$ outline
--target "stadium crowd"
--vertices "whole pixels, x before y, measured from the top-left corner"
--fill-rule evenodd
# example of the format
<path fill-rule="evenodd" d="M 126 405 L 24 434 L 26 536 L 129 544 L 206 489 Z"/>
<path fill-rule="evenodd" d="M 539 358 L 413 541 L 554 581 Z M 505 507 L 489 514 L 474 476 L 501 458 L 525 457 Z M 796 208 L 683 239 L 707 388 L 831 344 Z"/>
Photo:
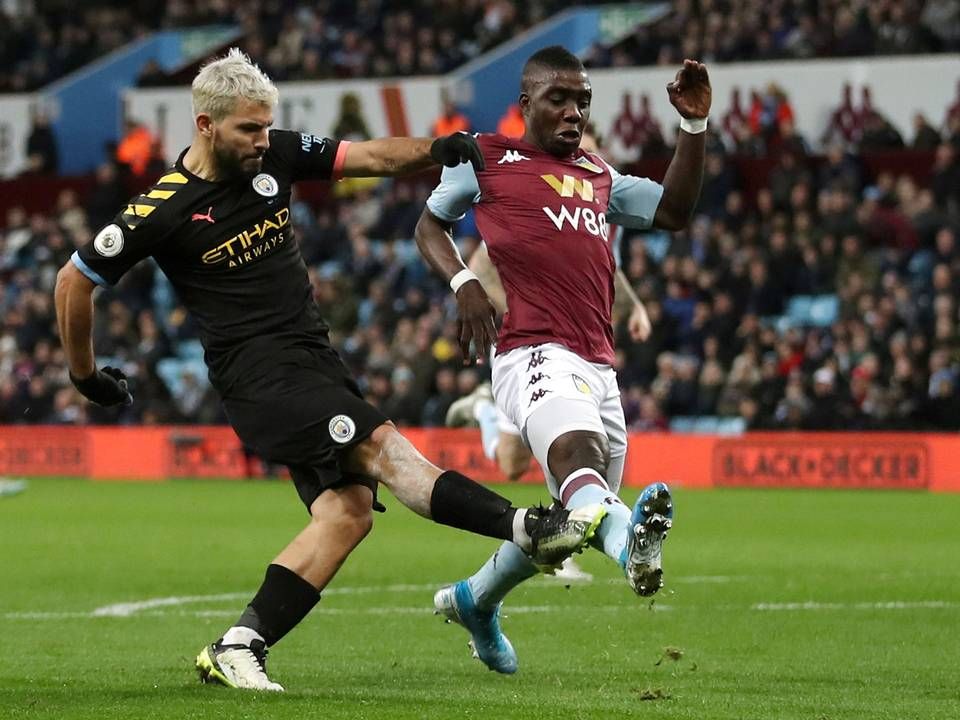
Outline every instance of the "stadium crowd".
<path fill-rule="evenodd" d="M 307 2 L 303 0 L 173 0 L 169 2 L 93 0 L 84 3 L 80 12 L 67 0 L 8 1 L 0 4 L 0 58 L 6 71 L 0 74 L 0 92 L 20 92 L 36 89 L 133 40 L 157 30 L 216 25 L 235 25 L 244 39 L 241 46 L 275 81 L 338 78 L 403 76 L 445 73 L 543 20 L 566 6 L 558 0 L 536 0 L 522 3 L 509 0 L 414 0 L 397 4 L 382 0 L 322 0 Z M 170 82 L 155 62 L 146 65 L 140 79 L 141 85 L 162 85 Z"/>
<path fill-rule="evenodd" d="M 729 148 L 738 148 L 736 129 L 711 132 L 705 181 L 695 221 L 688 232 L 631 234 L 622 240 L 623 269 L 647 306 L 654 329 L 645 343 L 631 343 L 618 319 L 618 368 L 628 422 L 633 430 L 680 428 L 684 417 L 728 417 L 750 428 L 960 428 L 960 125 L 953 121 L 943 139 L 937 130 L 931 183 L 920 186 L 906 174 L 869 176 L 857 155 L 834 142 L 823 159 L 806 156 L 803 143 L 780 143 L 776 162 L 758 191 L 749 193 Z M 103 363 L 118 364 L 133 378 L 134 406 L 109 411 L 86 404 L 70 385 L 56 334 L 51 296 L 57 268 L 126 201 L 121 171 L 109 162 L 98 171 L 96 184 L 86 198 L 66 189 L 56 199 L 54 213 L 29 215 L 19 208 L 9 209 L 0 234 L 0 423 L 209 423 L 223 420 L 218 400 L 206 381 L 193 323 L 176 301 L 166 280 L 151 263 L 142 263 L 113 289 L 100 293 L 94 344 Z M 298 200 L 290 213 L 313 280 L 315 295 L 335 342 L 370 400 L 403 425 L 442 425 L 449 405 L 485 380 L 486 367 L 462 367 L 456 340 L 455 308 L 448 289 L 429 273 L 410 238 L 434 177 L 399 182 L 342 182 L 335 196 L 315 206 Z M 457 233 L 466 257 L 478 243 L 469 216 Z"/>
<path fill-rule="evenodd" d="M 347 77 L 382 77 L 445 73 L 567 7 L 558 0 L 413 0 L 401 4 L 380 0 L 320 0 L 312 3 L 301 0 L 173 0 L 169 2 L 90 0 L 78 9 L 69 0 L 8 0 L 0 4 L 0 93 L 34 90 L 153 30 L 213 25 L 236 25 L 244 38 L 242 47 L 275 81 Z M 960 49 L 960 5 L 954 0 L 885 0 L 868 4 L 858 0 L 782 1 L 768 4 L 756 0 L 676 0 L 669 15 L 610 46 L 596 45 L 588 59 L 591 66 L 675 64 L 685 57 L 697 57 L 706 62 L 955 51 Z M 170 82 L 158 65 L 147 63 L 140 84 L 153 85 Z"/>
<path fill-rule="evenodd" d="M 953 0 L 883 0 L 871 3 L 841 0 L 821 0 L 817 2 L 786 0 L 770 3 L 759 0 L 674 0 L 671 14 L 656 23 L 638 27 L 632 35 L 611 45 L 596 44 L 589 56 L 589 64 L 595 67 L 663 64 L 672 65 L 687 57 L 696 57 L 707 63 L 952 52 L 960 50 L 960 5 Z"/>
<path fill-rule="evenodd" d="M 795 131 L 789 99 L 772 83 L 712 121 L 704 185 L 695 221 L 687 232 L 628 234 L 621 242 L 624 272 L 647 305 L 654 332 L 646 343 L 631 343 L 618 316 L 618 369 L 629 426 L 635 430 L 682 428 L 684 418 L 735 418 L 746 428 L 960 429 L 960 93 L 943 120 L 917 117 L 911 133 L 892 127 L 868 97 L 844 95 L 824 137 L 806 140 Z M 34 89 L 153 29 L 236 22 L 246 37 L 245 49 L 277 80 L 443 73 L 557 11 L 559 2 L 417 0 L 397 9 L 382 0 L 301 2 L 273 0 L 86 3 L 78 16 L 64 0 L 0 3 L 0 92 Z M 225 420 L 207 381 L 194 325 L 155 266 L 142 262 L 113 289 L 99 293 L 95 347 L 103 363 L 120 365 L 131 378 L 136 403 L 111 411 L 87 404 L 70 385 L 56 331 L 52 295 L 57 269 L 126 203 L 130 175 L 157 174 L 149 139 L 142 169 L 107 161 L 84 197 L 64 189 L 50 212 L 31 215 L 13 206 L 0 221 L 0 423 L 211 423 Z M 344 182 L 322 203 L 295 202 L 290 214 L 333 339 L 371 401 L 402 425 L 441 425 L 452 402 L 477 388 L 489 370 L 461 365 L 456 339 L 455 308 L 448 288 L 429 273 L 412 243 L 413 230 L 435 176 L 395 182 Z M 594 48 L 593 65 L 676 63 L 681 56 L 727 60 L 958 50 L 960 6 L 949 0 L 886 0 L 876 3 L 678 0 L 667 17 L 611 47 Z M 627 162 L 670 154 L 670 139 L 643 104 L 636 114 L 626 106 L 607 134 Z M 909 174 L 868 173 L 860 154 L 905 147 L 932 153 L 931 182 L 918 185 Z M 57 166 L 44 117 L 31 139 L 38 172 Z M 739 175 L 737 158 L 776 157 L 765 182 Z M 346 101 L 334 137 L 367 136 Z M 478 244 L 470 215 L 457 231 L 465 257 Z M 145 85 L 165 82 L 155 67 L 141 78 Z M 827 148 L 823 158 L 808 155 L 811 144 Z"/>

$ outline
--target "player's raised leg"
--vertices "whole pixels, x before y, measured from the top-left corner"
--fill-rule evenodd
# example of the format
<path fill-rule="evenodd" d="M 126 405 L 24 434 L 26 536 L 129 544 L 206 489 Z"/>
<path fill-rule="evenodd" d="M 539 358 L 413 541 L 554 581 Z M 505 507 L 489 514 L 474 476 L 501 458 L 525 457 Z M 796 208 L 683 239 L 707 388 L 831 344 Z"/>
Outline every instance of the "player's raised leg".
<path fill-rule="evenodd" d="M 353 448 L 344 460 L 347 469 L 375 479 L 386 486 L 400 502 L 419 514 L 436 522 L 483 535 L 510 541 L 524 551 L 535 565 L 546 570 L 557 566 L 572 553 L 583 549 L 605 513 L 605 508 L 599 505 L 583 508 L 578 512 L 571 512 L 563 508 L 516 508 L 505 498 L 455 471 L 443 471 L 429 461 L 389 422 L 377 428 L 370 437 Z"/>

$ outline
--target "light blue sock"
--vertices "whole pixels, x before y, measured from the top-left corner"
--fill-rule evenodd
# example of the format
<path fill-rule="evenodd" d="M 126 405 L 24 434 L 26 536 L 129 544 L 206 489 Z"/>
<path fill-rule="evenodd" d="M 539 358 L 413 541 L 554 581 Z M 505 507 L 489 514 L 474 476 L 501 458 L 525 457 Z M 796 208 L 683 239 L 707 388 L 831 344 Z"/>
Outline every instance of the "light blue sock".
<path fill-rule="evenodd" d="M 616 495 L 600 485 L 591 483 L 582 487 L 572 494 L 566 503 L 566 507 L 571 510 L 588 505 L 598 503 L 603 503 L 607 513 L 597 530 L 594 538 L 591 542 L 596 546 L 601 547 L 603 552 L 619 564 L 622 551 L 626 547 L 631 509 L 621 502 Z"/>
<path fill-rule="evenodd" d="M 514 588 L 527 579 L 537 574 L 538 570 L 523 551 L 516 545 L 510 542 L 504 542 L 479 570 L 467 580 L 479 607 L 489 609 L 497 605 Z"/>
<path fill-rule="evenodd" d="M 483 449 L 486 457 L 492 460 L 496 460 L 496 449 L 499 442 L 500 431 L 496 407 L 493 403 L 485 400 L 479 400 L 474 407 L 474 415 L 479 424 Z"/>

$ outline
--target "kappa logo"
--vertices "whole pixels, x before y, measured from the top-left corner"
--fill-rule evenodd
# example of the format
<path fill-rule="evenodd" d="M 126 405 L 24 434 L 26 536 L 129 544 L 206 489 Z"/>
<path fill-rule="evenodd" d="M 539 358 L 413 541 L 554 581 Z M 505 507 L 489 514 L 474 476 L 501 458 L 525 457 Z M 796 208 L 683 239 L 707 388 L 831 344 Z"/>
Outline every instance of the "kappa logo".
<path fill-rule="evenodd" d="M 349 416 L 343 415 L 336 415 L 331 420 L 329 424 L 329 434 L 334 441 L 341 444 L 349 442 L 355 436 L 356 430 L 355 422 Z"/>
<path fill-rule="evenodd" d="M 539 401 L 549 393 L 553 392 L 548 389 L 538 389 L 533 392 L 531 396 L 530 402 L 528 403 L 528 407 L 532 405 L 535 402 Z"/>
<path fill-rule="evenodd" d="M 526 387 L 528 388 L 540 382 L 545 379 L 550 379 L 550 376 L 543 373 L 536 373 L 529 377 L 528 383 Z"/>
<path fill-rule="evenodd" d="M 530 158 L 515 150 L 506 150 L 502 158 L 498 161 L 498 165 L 509 163 L 519 162 L 523 160 L 530 160 Z"/>
<path fill-rule="evenodd" d="M 191 221 L 195 221 L 204 220 L 212 224 L 216 223 L 212 216 L 212 206 L 210 206 L 206 214 L 194 213 L 191 218 Z"/>
<path fill-rule="evenodd" d="M 546 358 L 543 351 L 537 350 L 532 353 L 528 365 L 527 370 L 528 372 L 541 365 L 546 362 Z"/>

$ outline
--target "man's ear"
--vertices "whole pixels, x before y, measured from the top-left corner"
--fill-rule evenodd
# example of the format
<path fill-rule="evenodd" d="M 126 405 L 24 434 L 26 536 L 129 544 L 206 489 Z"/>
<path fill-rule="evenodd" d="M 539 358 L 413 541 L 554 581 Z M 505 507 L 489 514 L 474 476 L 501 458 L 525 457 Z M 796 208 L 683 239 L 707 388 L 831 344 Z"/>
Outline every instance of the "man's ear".
<path fill-rule="evenodd" d="M 522 113 L 525 117 L 527 113 L 530 106 L 531 100 L 530 96 L 526 93 L 521 93 L 519 96 L 518 103 L 520 107 Z"/>
<path fill-rule="evenodd" d="M 212 137 L 213 131 L 213 122 L 211 116 L 205 113 L 201 113 L 196 116 L 195 121 L 196 126 L 200 134 L 205 137 L 208 138 Z"/>

